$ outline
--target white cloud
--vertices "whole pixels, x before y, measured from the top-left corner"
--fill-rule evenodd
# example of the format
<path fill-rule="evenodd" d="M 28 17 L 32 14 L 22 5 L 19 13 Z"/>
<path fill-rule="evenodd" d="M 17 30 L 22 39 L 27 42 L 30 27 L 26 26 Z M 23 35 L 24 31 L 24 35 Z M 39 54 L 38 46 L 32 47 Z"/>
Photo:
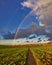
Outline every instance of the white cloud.
<path fill-rule="evenodd" d="M 45 27 L 45 29 L 49 29 L 51 32 L 52 28 L 52 0 L 28 0 L 21 3 L 24 7 L 26 7 L 31 8 L 33 12 L 32 13 L 32 14 L 38 16 L 35 18 L 39 19 L 40 23 L 39 21 L 39 25 Z"/>
<path fill-rule="evenodd" d="M 39 22 L 40 27 L 41 26 L 45 26 L 46 25 L 42 22 Z"/>
<path fill-rule="evenodd" d="M 24 2 L 20 4 L 26 7 L 30 7 L 31 6 L 32 8 L 32 4 L 29 2 Z"/>

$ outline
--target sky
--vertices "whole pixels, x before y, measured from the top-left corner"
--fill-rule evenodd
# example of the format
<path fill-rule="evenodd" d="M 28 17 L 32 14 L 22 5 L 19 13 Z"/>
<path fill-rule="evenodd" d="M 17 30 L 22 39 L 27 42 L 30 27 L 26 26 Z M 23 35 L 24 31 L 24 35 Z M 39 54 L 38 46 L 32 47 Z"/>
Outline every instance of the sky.
<path fill-rule="evenodd" d="M 26 12 L 25 8 L 23 11 L 21 4 L 20 6 L 20 2 L 23 0 L 0 0 L 0 30 L 3 29 L 1 30 L 5 29 L 3 30 L 8 30 L 12 31 L 16 29 L 20 23 L 21 21 L 24 17 L 29 11 L 28 9 Z M 25 14 L 24 12 L 25 10 Z"/>
<path fill-rule="evenodd" d="M 45 28 L 46 32 L 52 33 L 52 0 L 28 0 L 24 1 L 23 3 L 20 3 L 24 6 L 23 7 L 31 8 L 32 10 L 32 14 L 35 15 L 36 15 L 36 17 L 39 21 L 39 26 Z"/>
<path fill-rule="evenodd" d="M 11 32 L 14 32 L 18 27 L 25 17 L 31 11 L 31 8 L 24 7 L 21 5 L 21 2 L 25 1 L 25 0 L 0 0 L 0 32 L 4 31 L 5 32 L 5 31 L 11 31 Z M 24 26 L 29 24 L 24 24 Z M 32 21 L 33 17 L 31 18 Z M 35 20 L 37 20 L 35 19 Z M 34 17 L 35 18 L 35 17 Z M 29 19 L 30 20 L 30 19 Z M 27 20 L 28 21 L 28 20 Z M 33 20 L 34 21 L 34 20 Z M 36 21 L 37 22 L 37 21 Z"/>
<path fill-rule="evenodd" d="M 11 37 L 12 37 L 12 39 L 13 39 L 13 37 L 12 35 L 14 34 L 12 33 L 15 33 L 14 37 L 15 39 L 19 36 L 17 35 L 18 33 L 20 37 L 21 34 L 23 37 L 25 33 L 27 36 L 27 32 L 29 34 L 33 32 L 32 36 L 36 30 L 38 34 L 39 33 L 40 33 L 38 37 L 37 35 L 37 37 L 32 39 L 33 40 L 30 39 L 28 40 L 32 41 L 36 40 L 34 41 L 38 41 L 39 37 L 40 38 L 43 40 L 46 40 L 44 39 L 48 40 L 49 36 L 50 37 L 52 41 L 52 0 L 0 0 L 0 35 L 0 39 L 6 39 L 4 37 L 6 36 L 1 35 L 2 33 L 6 33 L 7 31 L 7 34 L 9 30 L 10 31 L 8 37 Z M 18 30 L 22 28 L 25 28 L 27 30 Z M 46 36 L 48 33 L 48 37 Z M 23 41 L 25 40 L 23 39 L 22 39 Z M 11 31 L 11 36 L 10 34 Z M 24 34 L 22 34 L 23 32 Z M 11 39 L 11 38 L 8 38 L 10 39 Z"/>
<path fill-rule="evenodd" d="M 0 32 L 4 32 L 8 31 L 15 32 L 17 28 L 20 28 L 22 24 L 22 28 L 24 25 L 24 27 L 28 27 L 25 25 L 29 25 L 28 22 L 31 23 L 29 22 L 33 22 L 37 25 L 38 29 L 39 27 L 43 28 L 42 27 L 44 28 L 46 32 L 52 33 L 52 0 L 0 0 Z"/>

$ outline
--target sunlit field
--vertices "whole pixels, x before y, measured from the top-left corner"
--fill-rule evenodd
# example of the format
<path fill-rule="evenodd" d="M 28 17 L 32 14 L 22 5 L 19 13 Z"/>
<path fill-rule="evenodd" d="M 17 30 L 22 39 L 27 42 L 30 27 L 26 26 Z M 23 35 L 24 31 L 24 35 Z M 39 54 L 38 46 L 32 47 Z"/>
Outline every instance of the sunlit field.
<path fill-rule="evenodd" d="M 38 46 L 40 47 L 35 47 L 31 48 L 32 51 L 34 56 L 37 56 L 34 58 L 36 58 L 38 63 L 40 64 L 38 65 L 52 65 L 52 46 Z"/>
<path fill-rule="evenodd" d="M 18 47 L 6 46 L 0 46 L 0 65 L 25 65 L 27 56 L 27 48 L 25 47 Z"/>
<path fill-rule="evenodd" d="M 43 44 L 30 44 L 26 45 L 28 44 L 24 45 L 19 45 L 11 46 L 12 45 L 9 46 L 4 45 L 6 46 L 3 45 L 0 45 L 0 65 L 52 65 L 52 43 L 50 42 L 51 43 Z M 30 58 L 31 62 L 28 60 L 29 56 L 29 52 L 30 50 L 32 54 L 34 59 L 32 60 L 30 55 Z M 34 63 L 33 60 L 36 60 Z M 29 62 L 30 62 L 30 64 L 26 63 Z M 34 64 L 31 64 L 32 63 Z M 37 63 L 39 64 L 36 64 Z"/>

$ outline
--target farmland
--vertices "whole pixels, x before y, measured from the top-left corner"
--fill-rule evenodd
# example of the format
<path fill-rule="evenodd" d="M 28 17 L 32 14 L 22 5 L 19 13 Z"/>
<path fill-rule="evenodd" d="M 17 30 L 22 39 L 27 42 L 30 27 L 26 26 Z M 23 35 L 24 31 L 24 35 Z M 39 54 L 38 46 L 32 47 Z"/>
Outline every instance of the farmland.
<path fill-rule="evenodd" d="M 1 44 L 0 49 L 0 65 L 48 65 L 52 65 L 52 44 L 46 44 L 48 45 L 44 44 L 44 45 L 39 44 L 41 45 L 35 44 L 31 45 L 31 44 L 27 45 L 23 45 L 19 46 L 21 45 L 17 46 L 2 46 Z M 34 59 L 35 61 L 36 62 L 33 61 Z M 29 63 L 30 64 L 28 64 L 28 63 Z M 32 63 L 33 63 L 34 64 L 32 64 Z"/>
<path fill-rule="evenodd" d="M 0 65 L 25 65 L 27 52 L 27 48 L 22 48 L 24 47 L 20 48 L 22 47 L 12 47 L 4 46 L 0 46 Z"/>
<path fill-rule="evenodd" d="M 52 46 L 39 46 L 41 47 L 37 47 L 31 48 L 31 50 L 36 57 L 34 57 L 38 60 L 36 61 L 39 62 L 39 65 L 52 65 Z"/>

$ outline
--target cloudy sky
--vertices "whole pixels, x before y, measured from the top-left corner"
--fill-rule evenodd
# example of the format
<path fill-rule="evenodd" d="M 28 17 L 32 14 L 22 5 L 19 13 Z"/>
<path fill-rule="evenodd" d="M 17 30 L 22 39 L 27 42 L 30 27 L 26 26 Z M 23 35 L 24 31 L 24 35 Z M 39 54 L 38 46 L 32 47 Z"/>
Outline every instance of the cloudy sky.
<path fill-rule="evenodd" d="M 32 9 L 30 13 L 31 14 L 36 15 L 36 19 L 40 20 L 39 21 L 39 25 L 40 27 L 44 27 L 45 29 L 45 31 L 52 33 L 52 0 L 28 0 L 24 1 L 23 3 L 20 3 L 24 6 L 23 7 L 31 8 Z"/>
<path fill-rule="evenodd" d="M 19 29 L 21 27 L 25 28 L 23 27 L 27 28 L 31 22 L 33 24 L 34 22 L 35 26 L 34 24 L 35 31 L 37 28 L 44 28 L 47 33 L 52 33 L 52 0 L 0 0 L 0 32 L 4 32 L 9 31 L 13 32 L 16 31 L 17 27 Z"/>

